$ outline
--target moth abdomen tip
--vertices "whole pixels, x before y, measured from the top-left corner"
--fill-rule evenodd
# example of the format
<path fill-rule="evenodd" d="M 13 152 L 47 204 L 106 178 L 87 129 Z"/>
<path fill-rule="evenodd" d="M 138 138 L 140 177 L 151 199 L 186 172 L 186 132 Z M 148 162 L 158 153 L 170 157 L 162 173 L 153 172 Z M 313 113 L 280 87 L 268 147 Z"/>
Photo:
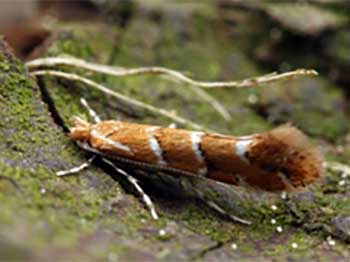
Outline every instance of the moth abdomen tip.
<path fill-rule="evenodd" d="M 282 181 L 280 190 L 297 190 L 313 183 L 319 178 L 322 172 L 322 158 L 321 154 L 314 145 L 312 145 L 306 135 L 296 128 L 289 125 L 286 125 L 256 136 L 260 137 L 251 146 L 249 150 L 249 159 L 252 164 L 257 166 L 267 172 L 277 173 L 279 177 Z"/>

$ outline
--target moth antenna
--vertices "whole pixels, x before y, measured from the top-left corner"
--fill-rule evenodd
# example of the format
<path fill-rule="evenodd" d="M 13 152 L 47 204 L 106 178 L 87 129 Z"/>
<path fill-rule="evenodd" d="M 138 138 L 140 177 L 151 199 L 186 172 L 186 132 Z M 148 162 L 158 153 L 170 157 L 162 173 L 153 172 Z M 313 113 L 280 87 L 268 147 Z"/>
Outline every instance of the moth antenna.
<path fill-rule="evenodd" d="M 101 158 L 102 160 L 103 161 L 109 165 L 119 173 L 123 175 L 134 187 L 140 195 L 142 197 L 143 201 L 148 208 L 150 212 L 152 217 L 154 220 L 158 220 L 159 217 L 155 209 L 155 207 L 150 197 L 146 194 L 138 183 L 136 179 L 132 176 L 122 169 L 118 167 L 113 163 L 105 158 Z"/>
<path fill-rule="evenodd" d="M 101 119 L 100 118 L 94 110 L 90 107 L 88 103 L 84 98 L 80 98 L 80 100 L 81 104 L 85 107 L 89 114 L 93 119 L 96 124 L 101 122 Z"/>

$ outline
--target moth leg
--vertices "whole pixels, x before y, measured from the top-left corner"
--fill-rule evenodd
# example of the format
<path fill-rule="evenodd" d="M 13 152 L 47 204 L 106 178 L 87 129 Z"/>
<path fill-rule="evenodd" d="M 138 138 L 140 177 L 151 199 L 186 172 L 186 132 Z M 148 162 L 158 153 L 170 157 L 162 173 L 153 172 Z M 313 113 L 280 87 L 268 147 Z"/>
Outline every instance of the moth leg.
<path fill-rule="evenodd" d="M 92 157 L 82 164 L 80 166 L 74 167 L 68 170 L 64 170 L 56 172 L 56 175 L 59 176 L 63 176 L 70 175 L 78 173 L 83 170 L 89 167 L 94 159 L 95 159 L 95 156 L 92 156 Z M 80 101 L 83 106 L 84 106 L 96 123 L 102 122 L 101 121 L 99 117 L 93 109 L 88 105 L 87 101 L 83 98 L 81 98 Z"/>
<path fill-rule="evenodd" d="M 226 217 L 227 217 L 233 221 L 236 222 L 247 225 L 250 225 L 251 223 L 251 221 L 246 220 L 233 215 L 228 213 L 215 203 L 212 201 L 204 200 L 202 199 L 208 206 L 217 212 Z"/>
<path fill-rule="evenodd" d="M 158 220 L 159 217 L 155 209 L 155 207 L 152 201 L 149 196 L 145 193 L 135 178 L 126 172 L 122 169 L 118 167 L 112 162 L 105 158 L 101 158 L 102 160 L 103 161 L 109 165 L 114 169 L 120 174 L 124 176 L 134 187 L 140 195 L 141 196 L 143 201 L 148 208 L 150 212 L 152 217 L 154 220 Z"/>
<path fill-rule="evenodd" d="M 70 175 L 78 173 L 83 170 L 89 167 L 94 159 L 95 159 L 95 156 L 92 156 L 92 157 L 82 164 L 80 166 L 74 167 L 68 170 L 64 170 L 56 172 L 56 175 L 59 176 L 63 176 Z"/>
<path fill-rule="evenodd" d="M 221 215 L 230 219 L 231 221 L 240 223 L 246 225 L 250 225 L 252 222 L 241 218 L 228 213 L 222 208 L 214 202 L 210 200 L 206 199 L 202 192 L 198 189 L 197 190 L 196 185 L 192 185 L 193 190 L 195 191 L 199 199 L 204 202 L 207 206 L 215 211 Z"/>
<path fill-rule="evenodd" d="M 143 201 L 150 211 L 151 215 L 153 219 L 157 220 L 159 217 L 155 209 L 155 207 L 152 201 L 148 195 L 146 194 L 138 183 L 136 179 L 110 161 L 105 158 L 101 158 L 102 160 L 103 161 L 109 165 L 119 173 L 123 175 L 134 187 L 140 195 L 142 197 Z M 95 123 L 100 123 L 101 121 L 100 117 L 98 116 L 96 112 L 92 109 L 84 98 L 80 99 L 81 104 L 85 107 L 91 117 L 94 119 Z M 92 160 L 90 159 L 88 160 L 89 164 L 85 163 L 79 167 L 71 169 L 72 170 L 57 172 L 61 175 L 69 174 L 73 172 L 78 172 L 83 169 L 89 166 Z"/>
<path fill-rule="evenodd" d="M 80 98 L 80 100 L 81 104 L 85 107 L 89 114 L 92 118 L 96 124 L 101 122 L 101 119 L 100 118 L 94 110 L 92 109 L 84 98 Z"/>

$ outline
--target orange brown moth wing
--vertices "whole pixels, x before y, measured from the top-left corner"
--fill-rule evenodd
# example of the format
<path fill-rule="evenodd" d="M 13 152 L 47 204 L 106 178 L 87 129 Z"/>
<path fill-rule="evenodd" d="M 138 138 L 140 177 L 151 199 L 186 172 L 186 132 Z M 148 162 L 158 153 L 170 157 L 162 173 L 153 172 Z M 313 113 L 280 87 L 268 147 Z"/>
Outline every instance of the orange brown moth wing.
<path fill-rule="evenodd" d="M 176 175 L 187 175 L 200 176 L 235 185 L 242 185 L 262 190 L 275 192 L 282 191 L 291 191 L 300 189 L 314 182 L 321 174 L 322 158 L 319 152 L 309 143 L 307 138 L 301 131 L 289 125 L 282 126 L 267 132 L 243 137 L 238 137 L 168 128 L 117 121 L 105 121 L 95 124 L 91 124 L 77 117 L 69 136 L 77 141 L 86 143 L 85 149 L 111 159 L 142 168 L 169 172 Z"/>

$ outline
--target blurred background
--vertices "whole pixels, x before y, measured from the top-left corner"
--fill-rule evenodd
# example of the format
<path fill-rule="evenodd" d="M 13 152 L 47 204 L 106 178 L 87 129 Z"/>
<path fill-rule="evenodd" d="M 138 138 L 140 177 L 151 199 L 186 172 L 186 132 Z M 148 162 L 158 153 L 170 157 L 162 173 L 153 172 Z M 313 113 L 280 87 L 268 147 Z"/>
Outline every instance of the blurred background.
<path fill-rule="evenodd" d="M 219 41 L 224 39 L 233 43 L 260 65 L 275 70 L 285 71 L 300 66 L 314 68 L 325 74 L 332 80 L 344 86 L 350 82 L 349 66 L 350 60 L 349 46 L 350 42 L 350 7 L 348 1 L 334 0 L 272 1 L 209 0 L 199 1 L 149 0 L 145 1 L 137 0 L 85 0 L 65 1 L 17 0 L 11 1 L 5 0 L 0 2 L 0 33 L 4 35 L 12 46 L 19 57 L 26 59 L 31 53 L 38 46 L 55 31 L 51 26 L 55 23 L 64 22 L 79 22 L 84 23 L 103 22 L 112 27 L 127 28 L 136 16 L 148 16 L 149 21 L 161 27 L 162 23 L 172 22 L 177 34 L 185 42 L 192 37 L 193 29 L 196 25 L 191 24 L 193 16 L 202 14 L 208 21 L 210 27 L 214 27 L 214 35 L 209 36 Z M 143 35 L 144 41 L 152 41 L 152 35 Z"/>
<path fill-rule="evenodd" d="M 183 51 L 183 57 L 187 57 L 188 48 L 183 49 L 187 44 L 194 45 L 203 42 L 202 50 L 194 49 L 193 59 L 197 59 L 198 52 L 203 52 L 202 63 L 208 57 L 218 62 L 217 49 L 228 47 L 234 48 L 235 52 L 228 53 L 224 63 L 219 65 L 222 70 L 219 76 L 223 80 L 235 74 L 241 66 L 245 67 L 246 76 L 254 76 L 254 71 L 248 72 L 254 67 L 261 71 L 287 71 L 301 67 L 315 69 L 337 86 L 342 91 L 345 100 L 339 100 L 335 106 L 338 110 L 349 113 L 350 54 L 350 12 L 349 1 L 332 0 L 276 1 L 205 0 L 203 1 L 119 0 L 112 1 L 106 0 L 46 1 L 35 0 L 13 1 L 0 1 L 0 32 L 12 46 L 17 56 L 24 60 L 39 56 L 45 52 L 45 44 L 62 30 L 74 31 L 71 25 L 87 26 L 93 24 L 104 32 L 105 41 L 113 42 L 108 54 L 102 54 L 104 62 L 120 64 L 126 62 L 117 54 L 124 45 L 132 45 L 140 49 L 147 48 L 143 54 L 133 54 L 139 57 L 143 55 L 139 62 L 133 65 L 163 64 L 164 57 L 171 60 L 174 53 Z M 273 114 L 274 110 L 262 106 L 256 109 L 262 114 Z M 204 72 L 192 68 L 188 65 L 187 69 L 194 70 L 193 74 L 200 73 L 206 79 Z M 91 35 L 91 45 L 103 39 L 93 39 L 101 36 Z M 135 28 L 141 19 L 145 28 Z M 177 66 L 183 62 L 176 63 L 170 61 L 166 64 Z M 129 32 L 134 29 L 136 34 L 131 37 Z M 164 46 L 169 43 L 167 56 Z M 214 64 L 212 70 L 218 70 Z M 250 60 L 245 64 L 244 59 Z M 288 108 L 280 109 L 275 110 L 288 110 Z"/>
<path fill-rule="evenodd" d="M 18 57 L 25 60 L 49 54 L 54 55 L 66 53 L 102 63 L 123 66 L 141 66 L 152 65 L 165 66 L 182 71 L 202 80 L 225 80 L 246 78 L 276 71 L 283 72 L 300 68 L 316 69 L 322 77 L 297 82 L 290 81 L 277 88 L 260 89 L 246 94 L 249 99 L 244 107 L 269 123 L 278 124 L 290 121 L 303 129 L 306 133 L 333 141 L 338 140 L 344 141 L 349 130 L 350 92 L 350 12 L 349 1 L 327 0 L 293 1 L 255 1 L 221 0 L 190 1 L 130 0 L 111 1 L 105 0 L 50 1 L 29 0 L 25 1 L 0 1 L 0 33 L 4 35 Z M 55 44 L 68 39 L 82 40 L 81 46 L 53 50 Z M 233 101 L 227 105 L 232 114 L 241 117 L 242 101 Z M 231 128 L 226 128 L 225 124 L 215 123 L 219 131 L 233 132 Z M 198 113 L 193 113 L 192 118 L 206 119 Z M 250 126 L 237 131 L 238 133 L 250 131 Z"/>

